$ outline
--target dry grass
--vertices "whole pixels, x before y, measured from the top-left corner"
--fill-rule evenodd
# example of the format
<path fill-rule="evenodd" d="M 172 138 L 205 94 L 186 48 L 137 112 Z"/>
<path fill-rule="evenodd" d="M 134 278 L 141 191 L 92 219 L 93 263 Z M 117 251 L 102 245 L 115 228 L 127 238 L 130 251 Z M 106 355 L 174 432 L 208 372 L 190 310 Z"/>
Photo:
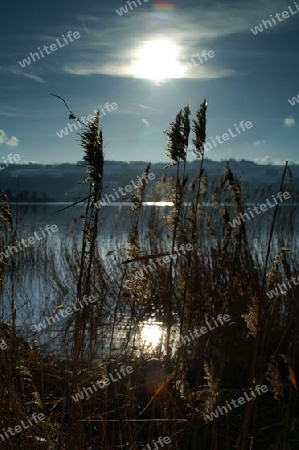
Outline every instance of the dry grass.
<path fill-rule="evenodd" d="M 297 392 L 298 364 L 298 288 L 294 287 L 275 300 L 269 300 L 265 293 L 277 281 L 298 275 L 296 237 L 285 231 L 290 216 L 283 211 L 273 220 L 277 240 L 272 243 L 271 224 L 263 220 L 258 224 L 244 223 L 232 230 L 228 222 L 244 210 L 247 189 L 226 163 L 220 180 L 211 180 L 204 168 L 204 148 L 207 105 L 204 100 L 191 125 L 189 107 L 179 113 L 167 132 L 169 165 L 176 167 L 176 177 L 165 175 L 152 189 L 151 198 L 174 202 L 173 208 L 143 210 L 144 188 L 132 194 L 131 228 L 127 247 L 112 239 L 106 253 L 113 254 L 114 272 L 109 275 L 102 249 L 101 211 L 92 207 L 92 201 L 100 196 L 104 168 L 102 137 L 96 117 L 82 137 L 90 194 L 83 210 L 81 243 L 74 229 L 67 243 L 61 242 L 57 248 L 40 247 L 34 252 L 14 255 L 6 265 L 2 265 L 2 320 L 10 321 L 11 327 L 2 324 L 1 332 L 8 343 L 8 350 L 0 350 L 1 377 L 0 386 L 2 396 L 0 419 L 2 428 L 12 427 L 34 411 L 42 411 L 47 418 L 41 424 L 0 444 L 0 449 L 136 449 L 163 436 L 170 436 L 169 450 L 224 449 L 294 449 L 299 448 Z M 74 299 L 93 294 L 98 301 L 49 330 L 48 334 L 39 333 L 32 348 L 16 334 L 16 318 L 21 314 L 28 323 L 40 300 L 30 301 L 30 282 L 37 266 L 44 269 L 39 271 L 39 282 L 47 297 L 54 298 L 39 312 L 41 320 L 62 305 L 66 307 Z M 174 327 L 184 334 L 219 314 L 230 314 L 233 325 L 220 327 L 171 353 Z M 256 384 L 267 384 L 271 391 L 208 424 L 205 414 L 227 400 L 236 398 Z M 133 366 L 133 374 L 77 403 L 72 400 L 72 395 L 121 366 Z M 163 344 L 149 351 L 140 345 L 140 324 L 152 318 L 164 324 L 165 336 Z M 191 243 L 194 250 L 136 279 L 135 275 L 144 263 L 149 264 L 160 253 L 171 251 L 182 243 Z M 187 149 L 191 130 L 194 134 L 194 152 L 199 159 L 198 175 L 190 181 L 186 170 Z M 1 218 L 11 225 L 9 205 L 5 199 Z M 266 285 L 262 282 L 268 258 L 271 265 Z M 13 230 L 3 236 L 3 245 L 16 237 Z M 252 239 L 253 227 L 259 240 L 258 248 Z M 120 211 L 116 223 L 124 221 L 125 213 Z M 121 327 L 125 339 L 118 338 Z M 269 239 L 263 238 L 268 226 Z M 283 189 L 273 188 L 273 193 Z M 203 206 L 210 201 L 211 207 Z"/>

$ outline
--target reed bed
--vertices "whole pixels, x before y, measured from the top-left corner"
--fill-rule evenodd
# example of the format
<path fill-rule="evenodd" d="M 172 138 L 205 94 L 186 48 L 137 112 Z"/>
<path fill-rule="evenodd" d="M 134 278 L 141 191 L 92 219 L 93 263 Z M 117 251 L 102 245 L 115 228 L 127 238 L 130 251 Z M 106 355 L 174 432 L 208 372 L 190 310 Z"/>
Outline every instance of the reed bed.
<path fill-rule="evenodd" d="M 100 198 L 105 167 L 102 134 L 97 113 L 80 134 L 87 176 L 84 181 L 90 191 L 79 217 L 73 219 L 67 241 L 46 242 L 29 251 L 15 254 L 1 265 L 1 335 L 8 347 L 0 352 L 2 401 L 0 408 L 1 429 L 15 426 L 35 411 L 42 412 L 46 419 L 25 432 L 0 442 L 0 449 L 120 449 L 133 450 L 153 446 L 160 436 L 168 436 L 171 442 L 164 448 L 186 450 L 202 448 L 216 450 L 299 449 L 297 390 L 298 362 L 298 289 L 295 285 L 271 299 L 266 294 L 274 285 L 299 274 L 295 210 L 278 208 L 260 220 L 244 222 L 232 229 L 229 222 L 245 210 L 248 188 L 226 162 L 220 180 L 211 180 L 204 166 L 204 145 L 206 136 L 207 104 L 204 99 L 192 121 L 189 106 L 182 109 L 166 132 L 169 167 L 176 167 L 176 176 L 167 173 L 150 188 L 143 182 L 130 196 L 132 207 L 128 213 L 123 207 L 118 211 L 110 239 L 106 238 L 103 228 L 103 210 L 95 208 L 93 202 Z M 210 421 L 206 415 L 257 385 L 268 385 L 268 392 Z M 96 297 L 96 302 L 88 305 L 38 333 L 31 326 L 91 294 Z M 3 223 L 2 249 L 20 237 L 20 224 L 14 225 L 8 198 L 2 193 L 1 219 Z M 230 315 L 230 325 L 221 326 L 174 349 L 175 340 L 219 316 Z M 160 341 L 154 346 L 144 344 L 143 326 L 155 322 L 162 330 Z M 101 389 L 90 391 L 86 388 L 128 366 L 132 367 L 132 372 Z M 288 190 L 293 198 L 291 170 L 287 163 L 281 178 L 268 194 Z M 186 161 L 191 143 L 198 162 L 198 175 L 188 180 Z M 172 202 L 174 206 L 148 209 L 143 204 L 145 193 L 153 200 Z M 124 222 L 128 230 L 126 245 L 116 237 Z M 74 401 L 74 395 L 85 388 L 88 392 L 81 401 Z M 178 248 L 192 244 L 192 251 L 177 255 Z M 164 264 L 157 264 L 158 258 L 167 255 L 176 255 Z M 144 266 L 156 263 L 155 269 L 144 271 Z M 143 169 L 146 175 L 151 170 L 149 165 Z"/>

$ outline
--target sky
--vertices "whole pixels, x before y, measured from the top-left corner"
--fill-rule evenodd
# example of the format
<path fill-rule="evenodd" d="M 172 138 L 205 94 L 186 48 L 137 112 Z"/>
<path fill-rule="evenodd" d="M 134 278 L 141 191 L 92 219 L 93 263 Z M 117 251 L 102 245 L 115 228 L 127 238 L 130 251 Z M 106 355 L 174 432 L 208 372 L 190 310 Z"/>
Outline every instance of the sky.
<path fill-rule="evenodd" d="M 137 1 L 112 0 L 58 1 L 44 2 L 17 0 L 2 4 L 0 20 L 0 156 L 5 159 L 10 153 L 20 155 L 22 162 L 37 162 L 51 164 L 82 161 L 83 151 L 79 143 L 79 136 L 67 126 L 77 122 L 69 119 L 69 114 L 63 102 L 50 94 L 62 96 L 77 117 L 87 117 L 96 109 L 102 108 L 100 123 L 103 133 L 106 160 L 166 162 L 167 137 L 163 132 L 181 109 L 189 103 L 193 117 L 205 97 L 208 103 L 207 120 L 207 142 L 211 143 L 205 156 L 213 160 L 244 159 L 263 164 L 299 163 L 298 147 L 299 101 L 298 68 L 299 5 L 292 1 L 271 0 L 231 1 L 178 0 L 171 2 Z M 187 160 L 194 160 L 191 141 Z M 61 135 L 61 129 L 67 130 L 68 135 Z M 265 21 L 270 19 L 272 14 L 272 26 Z"/>

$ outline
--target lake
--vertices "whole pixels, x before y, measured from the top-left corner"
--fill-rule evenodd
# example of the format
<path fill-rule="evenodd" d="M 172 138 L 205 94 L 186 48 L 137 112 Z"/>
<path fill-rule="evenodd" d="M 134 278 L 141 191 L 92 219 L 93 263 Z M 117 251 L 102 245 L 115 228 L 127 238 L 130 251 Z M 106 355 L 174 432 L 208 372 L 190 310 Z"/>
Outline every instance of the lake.
<path fill-rule="evenodd" d="M 60 330 L 50 325 L 45 331 L 33 333 L 33 326 L 52 314 L 54 306 L 76 300 L 76 286 L 75 282 L 77 266 L 75 262 L 69 261 L 81 247 L 84 207 L 82 203 L 69 208 L 71 203 L 46 203 L 12 205 L 14 224 L 17 224 L 17 239 L 27 239 L 48 225 L 57 225 L 58 231 L 37 242 L 19 255 L 19 266 L 10 274 L 11 257 L 6 259 L 8 266 L 4 272 L 5 286 L 1 295 L 3 308 L 3 320 L 11 324 L 12 310 L 12 300 L 17 311 L 16 324 L 25 337 L 50 352 L 57 352 L 56 337 Z M 115 282 L 114 278 L 121 275 L 124 267 L 116 266 L 116 262 L 127 259 L 125 249 L 128 245 L 128 236 L 133 226 L 135 213 L 131 211 L 131 203 L 115 202 L 102 208 L 98 236 L 98 250 L 104 261 L 108 273 L 111 272 L 111 283 Z M 274 234 L 272 256 L 282 244 L 291 248 L 298 245 L 298 223 L 297 204 L 291 205 L 281 203 L 279 210 L 286 218 L 281 217 Z M 249 240 L 261 264 L 264 257 L 269 236 L 273 210 L 246 223 Z M 173 210 L 173 206 L 148 201 L 141 210 L 139 239 L 144 249 L 148 248 L 149 236 L 147 222 L 154 210 L 158 221 L 163 220 Z M 153 318 L 153 323 L 143 322 L 140 330 L 142 334 L 142 327 L 147 329 L 147 338 L 155 341 L 158 335 L 163 334 L 159 322 Z M 162 227 L 159 239 L 163 251 L 171 251 L 170 230 Z M 123 323 L 117 326 L 116 335 L 119 342 L 127 337 L 127 318 L 124 316 Z M 202 204 L 205 210 L 211 212 L 212 208 L 210 204 Z M 102 351 L 107 352 L 109 347 L 106 341 L 103 345 Z M 210 236 L 209 246 L 217 240 Z M 107 314 L 107 330 L 110 325 L 110 319 Z M 61 286 L 65 286 L 65 294 L 61 294 Z M 228 209 L 232 207 L 231 203 L 227 205 Z M 73 272 L 70 277 L 70 267 Z M 64 326 L 62 320 L 59 325 Z M 246 207 L 253 206 L 248 203 Z"/>

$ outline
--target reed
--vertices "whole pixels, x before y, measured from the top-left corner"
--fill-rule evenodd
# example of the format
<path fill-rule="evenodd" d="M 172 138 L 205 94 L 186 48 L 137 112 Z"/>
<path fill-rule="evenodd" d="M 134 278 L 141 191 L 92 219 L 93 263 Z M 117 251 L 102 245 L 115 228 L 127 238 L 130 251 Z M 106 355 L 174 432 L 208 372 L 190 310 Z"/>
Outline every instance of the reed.
<path fill-rule="evenodd" d="M 244 211 L 250 189 L 232 171 L 229 163 L 225 163 L 221 177 L 215 180 L 205 171 L 204 146 L 206 137 L 207 103 L 204 99 L 192 120 L 189 106 L 181 109 L 166 132 L 169 162 L 162 178 L 154 184 L 139 183 L 130 196 L 131 211 L 121 207 L 115 217 L 110 238 L 104 237 L 104 217 L 102 208 L 96 208 L 93 203 L 101 197 L 105 164 L 98 112 L 80 133 L 88 193 L 79 217 L 74 217 L 67 240 L 41 242 L 39 246 L 14 255 L 1 266 L 0 284 L 1 310 L 0 339 L 7 343 L 7 350 L 0 350 L 1 392 L 0 420 L 4 429 L 15 426 L 36 410 L 47 417 L 30 431 L 10 438 L 0 448 L 17 449 L 116 449 L 137 449 L 158 441 L 159 436 L 169 436 L 171 442 L 167 448 L 187 450 L 201 448 L 217 450 L 244 449 L 297 448 L 299 437 L 296 426 L 298 361 L 298 289 L 295 285 L 273 300 L 265 294 L 274 284 L 298 275 L 296 230 L 290 225 L 291 233 L 286 233 L 286 224 L 296 216 L 278 208 L 274 215 L 253 224 L 243 222 L 233 230 L 228 221 Z M 205 415 L 258 384 L 270 386 L 268 393 L 210 422 Z M 32 325 L 77 300 L 81 302 L 84 296 L 94 295 L 97 301 L 82 308 L 65 320 L 54 324 L 45 332 L 33 332 Z M 228 326 L 220 327 L 174 350 L 175 335 L 187 335 L 187 331 L 204 326 L 207 319 L 228 313 L 232 319 Z M 3 193 L 0 219 L 3 224 L 0 251 L 20 237 L 20 221 L 15 226 L 8 198 Z M 77 402 L 71 398 L 76 393 L 121 370 L 122 366 L 132 366 L 132 372 Z M 160 342 L 153 348 L 143 342 L 143 326 L 151 321 L 161 324 L 163 331 Z M 140 269 L 168 253 L 173 256 L 179 246 L 192 243 L 192 250 L 136 277 Z M 192 179 L 188 179 L 187 160 L 190 141 L 198 161 L 198 174 Z M 142 202 L 147 198 L 173 202 L 173 206 L 147 209 Z M 280 191 L 286 187 L 288 167 L 282 177 Z M 138 180 L 151 171 L 148 163 Z M 116 237 L 125 231 L 127 244 Z M 175 167 L 175 176 L 169 174 L 169 167 Z M 260 238 L 256 246 L 253 233 Z"/>

